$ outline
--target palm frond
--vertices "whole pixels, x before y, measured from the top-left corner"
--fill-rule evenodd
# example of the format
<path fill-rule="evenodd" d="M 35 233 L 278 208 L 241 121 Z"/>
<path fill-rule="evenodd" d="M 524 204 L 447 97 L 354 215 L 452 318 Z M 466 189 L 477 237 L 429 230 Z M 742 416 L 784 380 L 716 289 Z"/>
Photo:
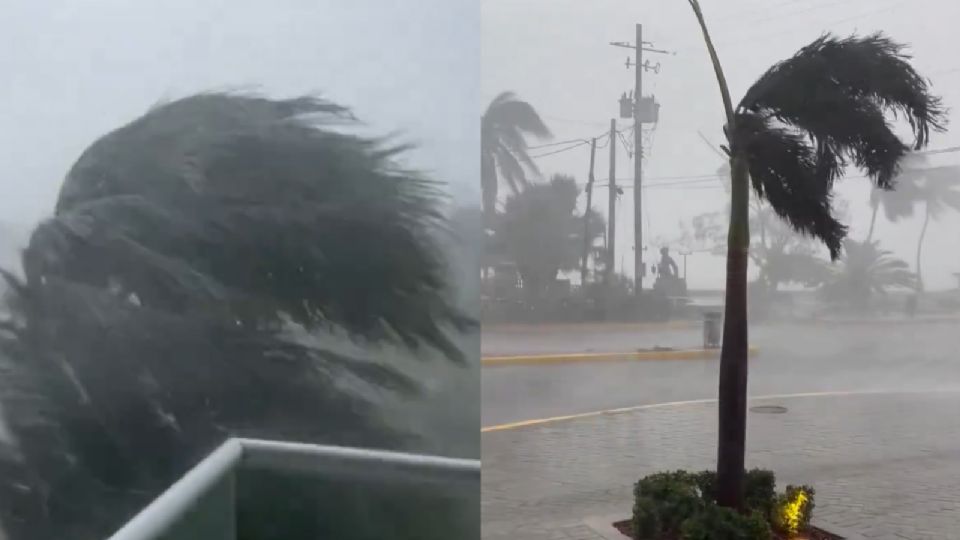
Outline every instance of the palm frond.
<path fill-rule="evenodd" d="M 773 124 L 772 120 L 749 114 L 738 114 L 734 138 L 748 157 L 752 184 L 758 195 L 769 201 L 775 213 L 787 221 L 799 232 L 816 237 L 828 246 L 832 260 L 838 257 L 847 228 L 837 221 L 831 213 L 831 196 L 832 179 L 821 174 L 816 152 L 807 142 L 802 134 Z"/>
<path fill-rule="evenodd" d="M 941 100 L 931 93 L 929 83 L 911 65 L 904 46 L 879 33 L 864 37 L 853 36 L 842 39 L 826 34 L 800 50 L 795 56 L 773 66 L 748 90 L 738 108 L 757 112 L 766 111 L 789 122 L 802 120 L 812 128 L 820 128 L 813 135 L 826 139 L 836 128 L 841 134 L 844 129 L 840 122 L 832 122 L 825 116 L 831 113 L 848 114 L 842 109 L 874 116 L 874 108 L 906 118 L 914 134 L 914 149 L 920 149 L 928 143 L 930 132 L 945 129 L 946 115 Z M 860 106 L 849 108 L 852 102 L 858 102 Z M 876 134 L 882 132 L 877 123 Z"/>
<path fill-rule="evenodd" d="M 447 226 L 439 207 L 445 200 L 437 184 L 392 162 L 405 147 L 325 129 L 326 121 L 350 121 L 345 109 L 315 98 L 274 101 L 237 95 L 205 94 L 163 105 L 91 145 L 67 176 L 55 216 L 35 233 L 27 258 L 33 279 L 47 273 L 102 286 L 109 280 L 119 281 L 126 292 L 164 309 L 195 309 L 199 303 L 218 310 L 226 298 L 235 318 L 247 321 L 274 321 L 281 313 L 308 327 L 339 325 L 363 339 L 394 339 L 410 346 L 430 345 L 459 360 L 462 356 L 448 333 L 470 327 L 473 323 L 450 306 L 446 264 L 433 241 L 433 232 Z"/>
<path fill-rule="evenodd" d="M 500 145 L 493 155 L 494 155 L 501 177 L 506 181 L 513 194 L 519 194 L 528 184 L 526 172 L 520 159 L 508 149 Z"/>
<path fill-rule="evenodd" d="M 305 345 L 276 330 L 246 328 L 200 314 L 177 314 L 136 305 L 100 288 L 52 277 L 37 285 L 19 284 L 29 294 L 19 300 L 23 308 L 15 333 L 0 333 L 9 356 L 0 391 L 5 418 L 16 439 L 16 453 L 0 463 L 7 473 L 1 486 L 3 522 L 15 539 L 104 537 L 230 434 L 343 444 L 391 446 L 402 440 L 398 433 L 378 420 L 374 402 L 356 387 L 344 387 L 345 381 L 353 380 L 406 392 L 415 384 L 389 367 L 347 357 L 322 347 Z"/>
<path fill-rule="evenodd" d="M 886 190 L 892 189 L 902 160 L 910 150 L 893 132 L 886 115 L 906 117 L 913 131 L 915 150 L 926 146 L 931 130 L 943 130 L 946 119 L 940 100 L 930 92 L 929 84 L 910 65 L 902 47 L 880 34 L 842 39 L 826 35 L 800 50 L 796 55 L 770 68 L 747 92 L 737 108 L 733 144 L 750 154 L 750 171 L 755 189 L 771 203 L 778 215 L 785 218 L 797 229 L 823 240 L 835 260 L 839 254 L 846 231 L 830 212 L 832 184 L 842 173 L 848 161 L 865 171 L 877 187 Z M 910 211 L 892 207 L 885 208 L 888 216 Z M 879 204 L 877 195 L 872 204 Z"/>
<path fill-rule="evenodd" d="M 490 104 L 481 119 L 481 156 L 482 168 L 486 167 L 484 190 L 484 210 L 489 216 L 495 213 L 496 192 L 495 177 L 499 174 L 515 194 L 527 185 L 527 172 L 539 177 L 540 170 L 529 154 L 526 137 L 550 138 L 552 134 L 533 107 L 528 103 L 519 99 L 511 92 L 504 92 L 497 96 Z"/>
<path fill-rule="evenodd" d="M 506 92 L 501 94 L 491 102 L 484 116 L 484 120 L 492 126 L 496 126 L 500 129 L 508 128 L 520 132 L 529 134 L 539 138 L 549 138 L 553 135 L 531 104 L 525 101 L 519 100 L 512 92 Z"/>

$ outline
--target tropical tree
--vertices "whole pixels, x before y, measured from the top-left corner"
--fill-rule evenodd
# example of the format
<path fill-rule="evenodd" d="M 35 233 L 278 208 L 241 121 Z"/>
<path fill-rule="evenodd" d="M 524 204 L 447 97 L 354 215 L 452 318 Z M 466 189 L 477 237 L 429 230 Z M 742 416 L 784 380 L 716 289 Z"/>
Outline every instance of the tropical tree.
<path fill-rule="evenodd" d="M 500 93 L 490 104 L 481 119 L 481 172 L 483 208 L 485 214 L 488 218 L 495 215 L 499 183 L 500 178 L 504 181 L 515 195 L 528 184 L 528 174 L 539 176 L 539 169 L 528 153 L 527 136 L 542 138 L 552 137 L 550 131 L 534 108 L 527 102 L 520 100 L 511 92 Z"/>
<path fill-rule="evenodd" d="M 831 214 L 832 187 L 848 162 L 864 170 L 877 187 L 891 188 L 900 161 L 910 148 L 895 135 L 886 119 L 889 114 L 903 114 L 910 122 L 916 150 L 927 145 L 931 130 L 941 129 L 946 118 L 939 99 L 931 95 L 927 82 L 911 66 L 900 45 L 879 34 L 841 39 L 825 34 L 788 59 L 773 66 L 750 87 L 735 109 L 719 59 L 697 0 L 688 0 L 700 25 L 720 88 L 726 123 L 724 127 L 731 170 L 731 215 L 728 234 L 726 298 L 719 389 L 718 504 L 741 508 L 743 498 L 747 381 L 747 267 L 750 242 L 749 207 L 750 187 L 796 230 L 824 241 L 833 260 L 839 257 L 846 228 Z"/>
<path fill-rule="evenodd" d="M 893 256 L 892 252 L 880 248 L 877 241 L 860 242 L 848 238 L 844 243 L 844 252 L 841 258 L 839 267 L 833 268 L 830 276 L 821 290 L 828 302 L 845 305 L 857 311 L 866 311 L 870 306 L 871 300 L 877 295 L 886 295 L 889 288 L 915 288 L 917 279 L 916 275 L 910 271 L 906 262 Z"/>
<path fill-rule="evenodd" d="M 395 164 L 404 148 L 344 133 L 341 125 L 353 118 L 340 106 L 313 97 L 285 100 L 211 93 L 163 104 L 91 144 L 66 176 L 53 217 L 37 226 L 22 257 L 23 280 L 6 271 L 11 316 L 0 323 L 0 352 L 9 357 L 0 386 L 0 403 L 16 445 L 3 454 L 0 513 L 10 538 L 103 538 L 229 435 L 396 448 L 412 445 L 406 434 L 377 412 L 380 389 L 414 394 L 418 385 L 395 366 L 346 347 L 350 340 L 371 346 L 395 343 L 411 349 L 433 349 L 456 361 L 465 357 L 455 335 L 473 324 L 453 306 L 447 285 L 448 267 L 436 240 L 446 227 L 438 184 Z M 279 489 L 266 494 L 266 483 L 257 489 L 240 486 L 239 498 L 280 501 L 246 524 L 243 538 L 280 538 L 331 527 L 317 522 L 315 505 L 297 519 Z"/>
<path fill-rule="evenodd" d="M 579 190 L 573 177 L 554 174 L 549 183 L 532 185 L 522 192 L 508 198 L 497 231 L 505 257 L 516 265 L 529 301 L 537 301 L 556 278 L 559 271 L 577 269 L 581 258 L 585 232 L 582 215 L 577 214 L 576 207 Z M 589 210 L 587 232 L 590 242 L 602 235 L 604 226 L 602 216 Z"/>
<path fill-rule="evenodd" d="M 749 254 L 750 260 L 758 270 L 756 285 L 765 295 L 774 294 L 781 285 L 798 284 L 809 287 L 820 286 L 828 274 L 828 265 L 821 256 L 818 247 L 810 237 L 802 235 L 782 220 L 758 197 L 751 195 L 749 224 L 751 229 L 759 232 L 751 238 Z M 705 213 L 694 217 L 692 222 L 693 228 L 686 235 L 712 253 L 725 253 L 727 246 L 727 238 L 723 221 L 729 219 L 729 211 Z"/>
<path fill-rule="evenodd" d="M 874 236 L 877 215 L 882 206 L 887 221 L 894 222 L 913 216 L 914 209 L 920 198 L 919 183 L 922 179 L 922 170 L 928 166 L 926 158 L 923 154 L 910 153 L 903 159 L 900 173 L 895 180 L 896 189 L 891 190 L 874 187 L 871 191 L 870 198 L 870 203 L 872 211 L 866 242 L 870 242 Z"/>
<path fill-rule="evenodd" d="M 918 291 L 923 291 L 922 267 L 922 249 L 930 219 L 937 220 L 947 210 L 960 211 L 960 168 L 953 166 L 927 168 L 918 172 L 922 173 L 922 177 L 917 186 L 917 201 L 924 206 L 924 218 L 917 245 L 915 270 L 917 278 L 916 282 Z"/>
<path fill-rule="evenodd" d="M 913 216 L 915 208 L 922 205 L 925 214 L 918 241 L 916 255 L 916 282 L 918 290 L 922 292 L 923 286 L 921 262 L 923 245 L 930 220 L 936 220 L 949 210 L 960 211 L 960 167 L 952 166 L 931 166 L 924 154 L 911 154 L 905 162 L 901 172 L 896 179 L 896 190 L 890 191 L 875 189 L 871 192 L 871 204 L 873 211 L 867 241 L 872 237 L 876 217 L 879 207 L 883 207 L 886 219 L 893 222 Z"/>

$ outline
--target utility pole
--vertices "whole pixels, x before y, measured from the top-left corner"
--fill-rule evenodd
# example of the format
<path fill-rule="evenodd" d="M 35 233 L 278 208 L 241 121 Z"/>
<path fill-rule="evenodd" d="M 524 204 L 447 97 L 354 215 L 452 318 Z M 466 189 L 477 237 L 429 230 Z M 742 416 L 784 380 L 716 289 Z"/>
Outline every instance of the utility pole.
<path fill-rule="evenodd" d="M 632 103 L 626 102 L 626 97 L 621 98 L 621 117 L 632 117 L 634 124 L 634 262 L 634 284 L 638 300 L 642 290 L 643 268 L 643 256 L 642 197 L 642 161 L 643 157 L 642 136 L 642 123 L 656 123 L 658 116 L 658 106 L 652 97 L 644 99 L 642 91 L 642 72 L 649 69 L 659 74 L 660 63 L 652 65 L 642 59 L 643 51 L 668 54 L 668 51 L 644 47 L 652 44 L 642 40 L 642 24 L 635 24 L 635 41 L 632 45 L 625 42 L 610 42 L 614 46 L 634 49 L 635 62 L 631 63 L 628 57 L 626 64 L 627 68 L 634 67 L 635 77 Z"/>
<path fill-rule="evenodd" d="M 616 118 L 610 120 L 609 144 L 610 148 L 609 167 L 609 191 L 608 214 L 608 226 L 605 277 L 605 282 L 608 288 L 612 287 L 615 270 L 615 227 L 616 215 L 615 217 L 616 205 L 615 207 L 617 193 L 616 178 Z"/>
<path fill-rule="evenodd" d="M 585 287 L 587 280 L 587 266 L 592 239 L 590 235 L 590 218 L 592 202 L 592 192 L 594 181 L 594 170 L 596 143 L 596 138 L 592 138 L 591 143 L 590 158 L 587 184 L 585 189 L 586 193 L 586 207 L 583 218 L 584 222 L 584 242 L 580 273 L 581 287 Z"/>
<path fill-rule="evenodd" d="M 634 259 L 634 288 L 638 303 L 642 292 L 643 271 L 642 246 L 643 230 L 641 217 L 642 203 L 642 161 L 643 157 L 642 138 L 642 125 L 640 111 L 640 107 L 642 95 L 642 80 L 643 66 L 642 55 L 643 51 L 642 30 L 642 24 L 635 24 L 635 65 L 635 81 L 633 115 L 634 127 L 634 236 L 635 240 Z"/>

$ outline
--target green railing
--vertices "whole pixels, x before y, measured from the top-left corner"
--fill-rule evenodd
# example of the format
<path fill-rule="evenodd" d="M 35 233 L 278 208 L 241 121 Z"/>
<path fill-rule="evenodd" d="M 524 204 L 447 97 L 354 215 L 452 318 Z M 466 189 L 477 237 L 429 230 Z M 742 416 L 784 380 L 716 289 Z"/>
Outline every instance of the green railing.
<path fill-rule="evenodd" d="M 353 448 L 245 439 L 230 439 L 196 466 L 112 536 L 109 540 L 235 540 L 237 536 L 237 516 L 235 486 L 237 475 L 245 471 L 257 470 L 342 480 L 372 481 L 376 483 L 415 484 L 433 483 L 440 490 L 468 488 L 480 492 L 480 461 Z"/>

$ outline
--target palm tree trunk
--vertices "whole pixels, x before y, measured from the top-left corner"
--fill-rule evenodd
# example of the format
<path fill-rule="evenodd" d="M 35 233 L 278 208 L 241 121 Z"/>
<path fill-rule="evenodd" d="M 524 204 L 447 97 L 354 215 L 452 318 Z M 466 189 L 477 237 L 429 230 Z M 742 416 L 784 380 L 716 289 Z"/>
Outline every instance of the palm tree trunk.
<path fill-rule="evenodd" d="M 742 507 L 745 451 L 747 371 L 747 272 L 749 248 L 749 207 L 750 203 L 748 165 L 745 156 L 735 153 L 731 158 L 731 214 L 728 239 L 725 311 L 721 356 L 718 402 L 719 418 L 717 503 L 723 506 L 737 508 Z M 688 0 L 698 21 L 713 65 L 724 107 L 728 139 L 735 131 L 735 117 L 729 90 L 718 55 L 710 37 L 698 0 Z"/>
<path fill-rule="evenodd" d="M 917 293 L 922 292 L 924 288 L 921 270 L 921 258 L 922 248 L 930 218 L 930 210 L 929 203 L 927 203 L 925 209 L 925 215 L 920 235 L 918 241 L 916 260 L 917 288 Z"/>
<path fill-rule="evenodd" d="M 732 190 L 731 195 L 731 214 L 728 241 L 725 309 L 718 393 L 719 430 L 717 467 L 718 479 L 718 504 L 728 507 L 739 508 L 742 502 L 745 453 L 748 337 L 747 302 L 747 273 L 749 246 L 749 184 L 746 157 L 734 155 L 731 161 Z"/>
<path fill-rule="evenodd" d="M 492 155 L 483 150 L 481 158 L 481 177 L 482 199 L 482 207 L 484 218 L 484 227 L 493 227 L 496 214 L 496 205 L 498 190 L 498 180 L 495 161 Z"/>
<path fill-rule="evenodd" d="M 871 242 L 875 227 L 876 220 L 878 212 L 879 205 L 874 205 L 872 210 L 872 214 L 868 234 L 865 241 L 867 243 Z"/>

